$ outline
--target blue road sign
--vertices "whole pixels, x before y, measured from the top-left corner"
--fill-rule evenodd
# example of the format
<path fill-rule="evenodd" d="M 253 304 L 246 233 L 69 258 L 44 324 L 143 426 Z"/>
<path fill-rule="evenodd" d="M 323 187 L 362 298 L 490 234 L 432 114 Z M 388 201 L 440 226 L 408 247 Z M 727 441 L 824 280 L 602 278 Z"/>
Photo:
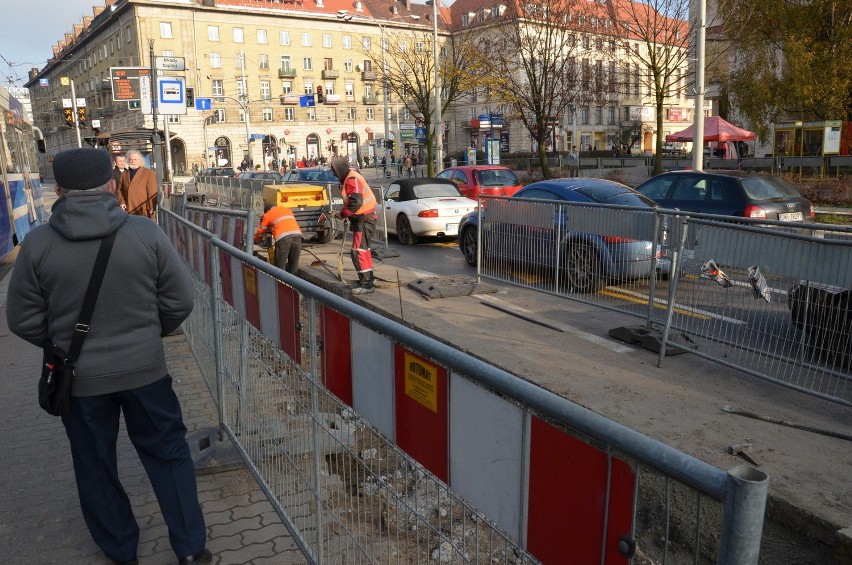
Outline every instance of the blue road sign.
<path fill-rule="evenodd" d="M 415 127 L 415 138 L 418 140 L 425 140 L 427 136 L 426 128 L 424 127 Z"/>
<path fill-rule="evenodd" d="M 198 110 L 212 110 L 211 102 L 211 98 L 195 98 L 195 108 Z"/>
<path fill-rule="evenodd" d="M 300 99 L 300 107 L 315 107 L 315 100 L 314 95 L 301 95 L 299 101 Z"/>
<path fill-rule="evenodd" d="M 255 134 L 251 134 L 251 139 L 254 140 L 261 140 L 265 138 L 265 136 L 264 134 L 260 134 L 254 133 Z"/>

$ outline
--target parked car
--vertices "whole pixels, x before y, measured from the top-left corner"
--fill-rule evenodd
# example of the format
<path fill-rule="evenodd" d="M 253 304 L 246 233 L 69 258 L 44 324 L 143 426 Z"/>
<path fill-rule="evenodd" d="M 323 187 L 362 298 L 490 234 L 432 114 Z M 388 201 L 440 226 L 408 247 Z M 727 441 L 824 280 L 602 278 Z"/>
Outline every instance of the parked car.
<path fill-rule="evenodd" d="M 198 177 L 206 177 L 210 176 L 215 177 L 236 177 L 237 171 L 230 167 L 211 167 L 203 170 L 199 173 Z"/>
<path fill-rule="evenodd" d="M 813 221 L 814 215 L 813 205 L 780 177 L 762 174 L 752 174 L 742 171 L 677 171 L 662 174 L 652 178 L 638 186 L 636 190 L 663 207 L 690 212 L 794 222 Z"/>
<path fill-rule="evenodd" d="M 311 167 L 307 168 L 298 168 L 289 170 L 283 175 L 283 180 L 287 182 L 316 182 L 331 183 L 339 186 L 339 180 L 334 175 L 330 167 Z"/>
<path fill-rule="evenodd" d="M 451 167 L 446 169 L 437 175 L 438 178 L 450 180 L 457 186 L 462 195 L 472 199 L 477 199 L 480 194 L 492 196 L 510 196 L 522 188 L 522 183 L 514 172 L 507 167 L 498 165 L 471 165 Z"/>
<path fill-rule="evenodd" d="M 809 353 L 817 358 L 821 358 L 831 365 L 846 368 L 852 366 L 852 290 L 808 281 L 800 281 L 788 290 L 788 306 L 791 312 L 791 321 L 803 334 Z"/>
<path fill-rule="evenodd" d="M 384 194 L 385 215 L 389 232 L 395 234 L 400 242 L 405 245 L 414 245 L 420 237 L 457 237 L 460 218 L 476 210 L 477 202 L 462 196 L 454 184 L 446 179 L 430 178 L 414 178 L 410 179 L 399 179 L 388 186 Z"/>
<path fill-rule="evenodd" d="M 276 171 L 246 171 L 238 174 L 237 179 L 243 179 L 260 180 L 274 182 L 279 182 L 283 180 L 283 175 Z"/>
<path fill-rule="evenodd" d="M 571 215 L 584 213 L 569 209 L 555 213 L 554 228 L 516 224 L 493 226 L 483 238 L 487 243 L 482 252 L 516 263 L 554 268 L 558 267 L 569 289 L 576 292 L 594 292 L 603 287 L 609 279 L 632 280 L 650 276 L 654 256 L 658 258 L 657 269 L 661 275 L 667 274 L 670 266 L 663 249 L 652 242 L 572 230 Z M 655 203 L 631 188 L 616 182 L 603 179 L 581 178 L 565 178 L 541 181 L 525 186 L 504 203 L 523 208 L 527 199 L 563 202 L 575 202 L 622 205 L 643 208 L 655 208 Z M 459 246 L 467 263 L 476 267 L 478 239 L 478 214 L 472 213 L 462 219 L 459 234 Z M 558 241 L 562 247 L 562 254 L 555 253 Z M 506 216 L 513 217 L 517 216 L 509 212 Z"/>

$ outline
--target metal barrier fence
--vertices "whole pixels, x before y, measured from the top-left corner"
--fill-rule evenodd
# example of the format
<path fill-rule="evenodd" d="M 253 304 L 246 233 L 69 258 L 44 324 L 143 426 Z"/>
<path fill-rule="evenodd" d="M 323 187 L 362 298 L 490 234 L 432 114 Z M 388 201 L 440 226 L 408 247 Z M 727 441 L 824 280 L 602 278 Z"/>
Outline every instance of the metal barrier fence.
<path fill-rule="evenodd" d="M 812 224 L 790 224 L 739 219 L 735 222 L 718 217 L 654 209 L 482 197 L 477 230 L 460 234 L 460 245 L 468 258 L 477 254 L 478 275 L 525 286 L 643 318 L 647 327 L 662 326 L 663 344 L 659 364 L 663 361 L 666 347 L 684 348 L 683 342 L 668 339 L 676 334 L 688 336 L 692 353 L 800 391 L 852 406 L 852 228 Z"/>
<path fill-rule="evenodd" d="M 768 480 L 763 472 L 746 466 L 724 472 L 581 407 L 249 256 L 189 221 L 163 209 L 160 221 L 195 276 L 196 308 L 183 327 L 203 375 L 218 404 L 220 428 L 230 437 L 310 563 L 409 563 L 434 560 L 444 563 L 563 563 L 568 555 L 573 562 L 626 563 L 636 554 L 663 561 L 686 555 L 691 562 L 757 563 Z"/>

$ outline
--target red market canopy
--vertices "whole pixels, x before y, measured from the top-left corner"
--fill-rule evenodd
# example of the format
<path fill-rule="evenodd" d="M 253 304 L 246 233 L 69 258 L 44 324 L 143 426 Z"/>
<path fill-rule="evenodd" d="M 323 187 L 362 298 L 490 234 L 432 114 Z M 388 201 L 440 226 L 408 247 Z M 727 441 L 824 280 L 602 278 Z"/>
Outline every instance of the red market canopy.
<path fill-rule="evenodd" d="M 710 117 L 705 117 L 704 126 L 704 142 L 737 141 L 753 140 L 756 139 L 756 133 L 737 127 L 718 116 L 712 116 Z M 694 124 L 683 130 L 666 136 L 665 140 L 668 142 L 674 142 L 693 141 L 693 134 Z"/>

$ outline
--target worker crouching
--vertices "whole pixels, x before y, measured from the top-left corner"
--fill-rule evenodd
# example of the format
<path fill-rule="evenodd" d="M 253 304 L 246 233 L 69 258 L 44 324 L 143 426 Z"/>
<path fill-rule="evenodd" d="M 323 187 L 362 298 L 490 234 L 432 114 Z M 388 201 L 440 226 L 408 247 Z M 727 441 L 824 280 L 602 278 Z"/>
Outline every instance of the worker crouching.
<path fill-rule="evenodd" d="M 255 243 L 260 243 L 267 232 L 271 232 L 274 243 L 274 262 L 275 266 L 298 277 L 299 272 L 299 263 L 302 241 L 302 232 L 291 209 L 283 206 L 274 206 L 270 204 L 265 204 L 263 217 L 254 237 Z"/>

